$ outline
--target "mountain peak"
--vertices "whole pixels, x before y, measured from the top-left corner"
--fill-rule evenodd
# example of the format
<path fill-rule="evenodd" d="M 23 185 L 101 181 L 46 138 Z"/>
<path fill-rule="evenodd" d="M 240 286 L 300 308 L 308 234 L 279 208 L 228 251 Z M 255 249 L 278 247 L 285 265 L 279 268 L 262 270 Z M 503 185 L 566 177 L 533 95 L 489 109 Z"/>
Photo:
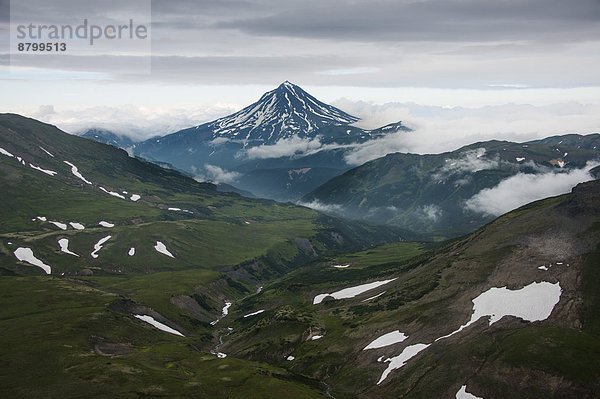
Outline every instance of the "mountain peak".
<path fill-rule="evenodd" d="M 299 87 L 286 79 L 284 82 L 279 85 L 279 88 L 295 87 Z"/>
<path fill-rule="evenodd" d="M 224 137 L 231 139 L 241 140 L 245 143 L 255 142 L 272 144 L 283 138 L 299 137 L 304 138 L 314 138 L 319 130 L 327 127 L 348 125 L 360 119 L 337 108 L 320 101 L 298 86 L 286 80 L 273 90 L 267 92 L 256 102 L 238 112 L 215 121 L 209 124 L 215 138 Z"/>

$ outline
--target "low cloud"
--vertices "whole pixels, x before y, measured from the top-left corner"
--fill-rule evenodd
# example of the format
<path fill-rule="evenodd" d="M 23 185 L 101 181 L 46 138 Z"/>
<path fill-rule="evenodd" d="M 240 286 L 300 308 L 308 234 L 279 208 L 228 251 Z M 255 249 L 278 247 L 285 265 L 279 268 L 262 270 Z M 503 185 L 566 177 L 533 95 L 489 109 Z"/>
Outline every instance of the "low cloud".
<path fill-rule="evenodd" d="M 249 148 L 246 152 L 248 158 L 253 159 L 279 158 L 280 157 L 296 155 L 306 155 L 311 152 L 319 150 L 323 147 L 319 137 L 312 139 L 304 139 L 297 137 L 291 137 L 293 138 L 279 140 L 275 145 L 263 145 L 256 147 Z"/>
<path fill-rule="evenodd" d="M 341 205 L 337 204 L 329 204 L 323 203 L 317 200 L 309 202 L 297 202 L 298 205 L 307 207 L 321 212 L 337 214 L 343 214 L 344 209 Z"/>
<path fill-rule="evenodd" d="M 204 174 L 201 173 L 196 176 L 196 180 L 206 181 L 210 181 L 216 183 L 225 183 L 227 184 L 235 182 L 241 175 L 240 173 L 232 171 L 228 171 L 218 166 L 213 165 L 209 164 L 204 164 Z"/>
<path fill-rule="evenodd" d="M 462 153 L 460 158 L 456 159 L 449 159 L 443 167 L 433 177 L 434 180 L 441 181 L 445 179 L 448 175 L 467 173 L 474 173 L 478 171 L 498 168 L 500 165 L 500 160 L 498 156 L 493 159 L 489 159 L 485 157 L 486 152 L 486 148 L 479 148 L 474 150 L 469 150 Z"/>
<path fill-rule="evenodd" d="M 537 200 L 570 192 L 573 187 L 579 183 L 594 180 L 589 171 L 600 164 L 598 162 L 590 163 L 584 168 L 563 172 L 552 172 L 541 174 L 529 174 L 519 173 L 502 181 L 495 187 L 482 190 L 465 202 L 465 209 L 478 213 L 494 216 L 498 216 L 524 205 Z"/>

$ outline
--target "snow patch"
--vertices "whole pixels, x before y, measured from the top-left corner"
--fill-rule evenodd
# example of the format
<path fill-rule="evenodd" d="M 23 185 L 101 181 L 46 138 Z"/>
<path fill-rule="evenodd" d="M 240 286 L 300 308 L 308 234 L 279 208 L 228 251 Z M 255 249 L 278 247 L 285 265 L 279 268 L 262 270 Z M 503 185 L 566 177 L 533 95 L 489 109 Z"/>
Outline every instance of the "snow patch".
<path fill-rule="evenodd" d="M 463 330 L 483 317 L 489 317 L 489 325 L 493 324 L 501 319 L 505 316 L 514 316 L 530 322 L 544 320 L 549 317 L 555 305 L 559 302 L 562 291 L 559 281 L 554 284 L 547 282 L 538 283 L 534 282 L 521 289 L 515 290 L 510 290 L 505 287 L 499 288 L 493 287 L 472 300 L 473 304 L 473 313 L 469 321 L 450 334 L 437 338 L 436 342 L 442 339 L 447 338 Z"/>
<path fill-rule="evenodd" d="M 242 317 L 246 318 L 260 314 L 264 312 L 266 310 L 263 309 L 247 314 L 244 316 Z"/>
<path fill-rule="evenodd" d="M 408 336 L 398 330 L 396 330 L 389 333 L 383 335 L 377 338 L 367 345 L 363 350 L 373 349 L 380 348 L 402 342 L 408 338 Z"/>
<path fill-rule="evenodd" d="M 450 334 L 437 338 L 434 342 L 450 337 L 474 323 L 482 317 L 489 316 L 489 326 L 506 316 L 514 316 L 530 322 L 543 320 L 547 319 L 558 302 L 562 291 L 559 282 L 554 284 L 547 282 L 538 283 L 534 282 L 521 289 L 515 290 L 510 290 L 505 287 L 499 288 L 491 288 L 472 300 L 473 304 L 473 313 L 469 321 Z M 432 344 L 420 344 L 407 346 L 400 355 L 384 360 L 390 363 L 382 375 L 377 385 L 384 381 L 391 371 L 403 367 L 407 361 Z"/>
<path fill-rule="evenodd" d="M 178 331 L 156 320 L 151 316 L 145 315 L 134 315 L 134 317 L 139 319 L 149 324 L 150 324 L 160 330 L 166 332 L 176 335 L 184 337 L 184 335 Z"/>
<path fill-rule="evenodd" d="M 286 360 L 288 361 L 292 361 L 295 360 L 295 357 L 291 355 L 287 356 Z"/>
<path fill-rule="evenodd" d="M 73 252 L 68 249 L 69 241 L 69 240 L 65 238 L 57 240 L 60 247 L 61 252 L 78 257 L 79 257 L 79 255 Z"/>
<path fill-rule="evenodd" d="M 135 202 L 139 200 L 140 198 L 141 200 L 141 196 L 137 194 L 132 194 L 130 198 L 131 201 Z"/>
<path fill-rule="evenodd" d="M 174 258 L 174 257 L 170 251 L 168 251 L 164 243 L 157 241 L 156 246 L 155 244 L 154 249 L 158 252 L 168 256 L 172 258 Z"/>
<path fill-rule="evenodd" d="M 122 195 L 116 192 L 110 191 L 106 189 L 103 187 L 99 186 L 99 189 L 108 194 L 115 197 L 125 200 L 126 198 Z"/>
<path fill-rule="evenodd" d="M 102 249 L 102 245 L 110 239 L 112 237 L 109 235 L 99 240 L 94 246 L 94 250 L 91 254 L 92 257 L 94 258 L 98 258 L 98 256 L 97 252 L 101 250 Z"/>
<path fill-rule="evenodd" d="M 102 227 L 111 228 L 115 226 L 115 224 L 104 221 L 100 221 L 98 224 L 102 226 Z"/>
<path fill-rule="evenodd" d="M 83 181 L 87 184 L 91 185 L 93 183 L 89 181 L 79 172 L 79 171 L 77 167 L 73 164 L 67 161 L 62 161 L 66 164 L 70 166 L 71 166 L 71 170 L 72 174 Z"/>
<path fill-rule="evenodd" d="M 322 336 L 324 335 L 314 335 L 316 336 L 312 336 L 311 339 L 312 340 L 318 340 L 324 337 Z"/>
<path fill-rule="evenodd" d="M 0 154 L 10 157 L 16 157 L 13 154 L 7 151 L 1 147 L 0 148 Z"/>
<path fill-rule="evenodd" d="M 52 157 L 54 157 L 54 155 L 52 154 L 44 148 L 40 146 L 38 147 L 45 152 L 47 154 Z"/>
<path fill-rule="evenodd" d="M 135 254 L 135 248 L 133 247 L 131 248 L 130 248 L 128 252 L 128 256 L 134 256 Z"/>
<path fill-rule="evenodd" d="M 382 374 L 377 384 L 378 385 L 382 383 L 386 379 L 390 372 L 396 369 L 403 367 L 406 363 L 409 360 L 425 349 L 431 345 L 429 344 L 423 344 L 419 343 L 419 344 L 410 345 L 405 348 L 400 355 L 390 358 L 386 359 L 385 362 L 389 362 L 389 364 Z"/>
<path fill-rule="evenodd" d="M 348 268 L 350 265 L 351 264 L 347 264 L 343 265 L 333 265 L 334 268 L 342 269 L 344 268 Z"/>
<path fill-rule="evenodd" d="M 81 230 L 85 229 L 85 226 L 83 224 L 75 222 L 69 222 L 69 223 L 73 228 L 77 230 Z"/>
<path fill-rule="evenodd" d="M 455 398 L 458 399 L 484 399 L 467 392 L 466 389 L 466 385 L 463 385 L 459 391 L 456 394 Z"/>
<path fill-rule="evenodd" d="M 313 304 L 318 304 L 322 302 L 326 297 L 330 296 L 336 299 L 345 299 L 352 298 L 363 293 L 394 281 L 396 278 L 386 280 L 373 282 L 343 289 L 330 294 L 328 293 L 316 295 L 313 300 Z"/>
<path fill-rule="evenodd" d="M 20 261 L 28 263 L 34 266 L 40 267 L 44 270 L 46 274 L 51 274 L 51 266 L 47 265 L 40 260 L 34 256 L 33 252 L 30 248 L 20 247 L 14 251 L 15 257 Z"/>
<path fill-rule="evenodd" d="M 62 230 L 67 230 L 67 225 L 64 223 L 54 221 L 50 221 L 48 222 L 54 225 Z"/>
<path fill-rule="evenodd" d="M 30 163 L 30 167 L 41 172 L 46 174 L 50 176 L 54 176 L 58 173 L 56 172 L 51 170 L 47 170 L 37 166 Z"/>

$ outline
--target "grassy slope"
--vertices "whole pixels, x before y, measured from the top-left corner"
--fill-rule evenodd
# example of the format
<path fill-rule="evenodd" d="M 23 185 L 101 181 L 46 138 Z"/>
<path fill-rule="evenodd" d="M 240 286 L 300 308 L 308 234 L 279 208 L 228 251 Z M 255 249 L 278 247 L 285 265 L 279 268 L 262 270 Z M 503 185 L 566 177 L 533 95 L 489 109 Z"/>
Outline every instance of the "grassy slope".
<path fill-rule="evenodd" d="M 179 397 L 202 398 L 214 397 L 259 398 L 271 395 L 304 398 L 322 397 L 317 389 L 297 380 L 287 371 L 265 364 L 229 358 L 222 359 L 194 350 L 194 339 L 184 339 L 160 332 L 130 317 L 109 311 L 106 306 L 114 300 L 113 296 L 69 280 L 53 278 L 2 278 L 0 282 L 0 289 L 3 305 L 0 314 L 0 327 L 2 331 L 2 355 L 0 359 L 0 397 L 38 397 L 42 394 L 48 398 L 103 397 L 109 398 L 126 397 Z M 117 342 L 125 345 L 129 353 L 118 356 L 103 356 L 93 349 L 97 343 Z"/>
<path fill-rule="evenodd" d="M 320 389 L 312 382 L 275 367 L 231 358 L 220 360 L 207 353 L 215 344 L 216 329 L 207 323 L 219 315 L 225 299 L 236 300 L 255 290 L 254 285 L 269 280 L 316 256 L 311 247 L 323 254 L 396 237 L 398 233 L 325 218 L 310 209 L 216 192 L 214 187 L 128 156 L 124 151 L 60 132 L 57 128 L 14 115 L 0 115 L 0 147 L 24 159 L 26 166 L 14 159 L 0 154 L 0 177 L 2 184 L 0 215 L 0 288 L 3 297 L 0 313 L 0 328 L 3 332 L 0 397 L 38 397 L 43 393 L 53 397 L 99 396 L 104 397 L 158 396 L 193 397 L 264 397 L 272 393 L 279 396 L 318 397 Z M 37 257 L 52 266 L 53 275 L 41 277 L 41 269 L 16 260 L 12 253 L 18 246 L 31 247 Z M 159 332 L 130 316 L 136 312 L 153 314 L 163 322 L 186 333 L 186 339 Z M 132 346 L 130 354 L 107 358 L 93 351 L 98 340 Z M 48 223 L 31 219 L 42 215 L 53 221 L 84 223 L 86 230 L 62 230 Z M 116 198 L 100 191 L 100 186 L 112 191 L 142 195 L 138 202 Z M 58 239 L 69 238 L 69 249 L 82 256 L 75 257 L 59 252 Z M 92 185 L 86 184 L 72 174 L 64 159 L 75 164 Z M 90 254 L 96 241 L 111 234 L 96 260 Z M 176 259 L 157 253 L 153 247 L 157 240 L 165 243 Z M 30 163 L 59 173 L 54 178 L 28 167 Z M 98 226 L 100 219 L 117 224 L 112 229 Z M 193 214 L 167 210 L 171 207 L 191 210 Z M 126 256 L 130 247 L 136 247 L 135 257 Z"/>
<path fill-rule="evenodd" d="M 229 323 L 236 330 L 223 349 L 256 360 L 264 360 L 312 377 L 325 379 L 332 387 L 335 398 L 375 397 L 452 397 L 464 383 L 470 391 L 484 398 L 527 397 L 597 397 L 600 391 L 600 338 L 598 327 L 598 257 L 597 246 L 600 241 L 600 187 L 597 182 L 584 185 L 578 193 L 537 202 L 505 215 L 476 233 L 437 249 L 414 257 L 414 248 L 389 246 L 371 251 L 382 260 L 380 264 L 359 264 L 365 252 L 337 258 L 357 262 L 347 269 L 333 269 L 330 262 L 314 264 L 296 271 L 233 309 Z M 560 281 L 563 293 L 548 321 L 529 323 L 508 317 L 490 327 L 482 320 L 458 335 L 433 345 L 402 368 L 392 372 L 383 385 L 374 385 L 387 365 L 376 362 L 379 356 L 396 356 L 406 346 L 418 343 L 427 343 L 454 330 L 468 319 L 472 308 L 471 300 L 490 287 L 521 288 L 533 281 Z M 311 303 L 314 295 L 362 283 L 397 276 L 394 282 L 351 299 L 326 302 L 316 306 Z M 404 344 L 368 351 L 361 351 L 374 338 L 397 329 L 410 336 Z M 267 311 L 252 318 L 242 318 L 243 314 L 258 309 Z M 368 302 L 361 301 L 385 290 L 385 295 Z M 538 265 L 554 263 L 548 272 L 538 270 Z M 307 340 L 311 332 L 325 337 L 316 341 Z M 292 363 L 283 360 L 290 353 L 296 358 Z"/>

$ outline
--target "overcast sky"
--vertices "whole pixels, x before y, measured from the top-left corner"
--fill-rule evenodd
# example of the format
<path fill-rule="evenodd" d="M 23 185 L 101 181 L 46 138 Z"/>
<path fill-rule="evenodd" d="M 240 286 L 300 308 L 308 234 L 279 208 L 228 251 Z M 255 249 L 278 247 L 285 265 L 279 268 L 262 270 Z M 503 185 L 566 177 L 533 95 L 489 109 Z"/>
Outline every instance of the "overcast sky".
<path fill-rule="evenodd" d="M 18 0 L 10 8 L 8 0 L 0 0 L 0 34 L 4 34 L 0 72 L 0 112 L 19 112 L 57 122 L 62 127 L 72 129 L 88 124 L 95 115 L 97 123 L 120 122 L 128 131 L 150 129 L 138 119 L 154 120 L 154 130 L 178 128 L 215 118 L 256 100 L 263 93 L 287 79 L 300 85 L 324 101 L 341 104 L 367 118 L 386 103 L 431 105 L 441 107 L 458 106 L 477 108 L 513 103 L 545 107 L 558 103 L 574 103 L 582 107 L 600 104 L 600 0 L 423 0 L 415 1 L 309 0 L 299 1 L 263 0 L 155 0 L 114 1 Z M 12 57 L 12 68 L 7 67 L 9 24 L 36 22 L 50 24 L 73 23 L 84 18 L 103 23 L 133 19 L 142 22 L 151 18 L 151 46 L 137 42 L 118 46 L 104 43 L 80 52 L 52 56 Z M 572 119 L 562 122 L 559 108 L 551 115 L 559 130 L 571 130 Z M 600 130 L 592 115 L 586 114 L 586 124 L 580 129 Z"/>

